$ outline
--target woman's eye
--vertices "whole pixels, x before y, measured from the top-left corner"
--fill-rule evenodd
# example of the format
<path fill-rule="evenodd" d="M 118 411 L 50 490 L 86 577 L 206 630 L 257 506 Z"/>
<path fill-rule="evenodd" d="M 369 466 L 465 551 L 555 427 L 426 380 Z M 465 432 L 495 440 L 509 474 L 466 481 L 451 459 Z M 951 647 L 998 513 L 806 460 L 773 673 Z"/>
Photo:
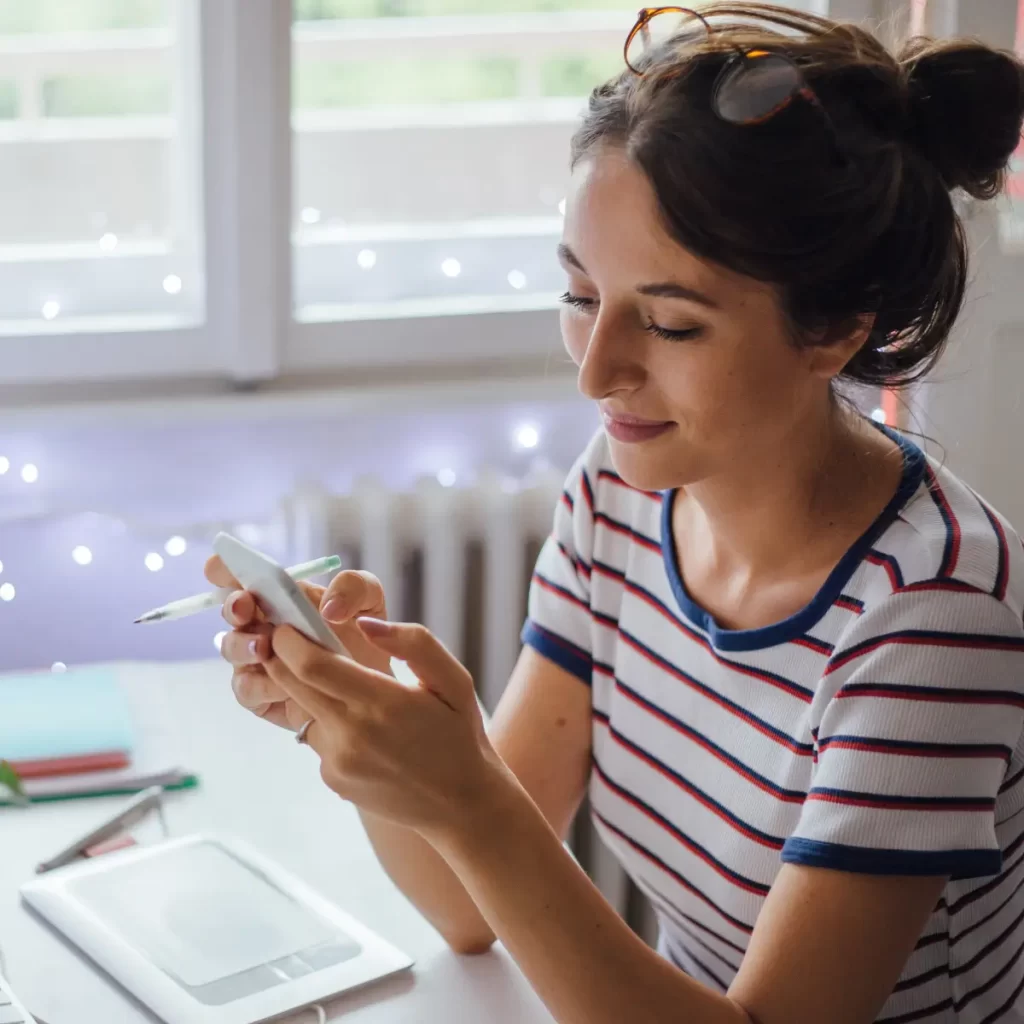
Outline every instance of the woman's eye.
<path fill-rule="evenodd" d="M 683 329 L 670 329 L 662 327 L 652 322 L 646 326 L 646 330 L 650 333 L 661 338 L 672 341 L 682 341 L 691 340 L 703 334 L 704 328 L 700 326 Z"/>
<path fill-rule="evenodd" d="M 596 300 L 587 297 L 574 295 L 568 291 L 559 297 L 559 301 L 565 304 L 581 310 L 587 310 L 591 308 L 596 304 Z"/>

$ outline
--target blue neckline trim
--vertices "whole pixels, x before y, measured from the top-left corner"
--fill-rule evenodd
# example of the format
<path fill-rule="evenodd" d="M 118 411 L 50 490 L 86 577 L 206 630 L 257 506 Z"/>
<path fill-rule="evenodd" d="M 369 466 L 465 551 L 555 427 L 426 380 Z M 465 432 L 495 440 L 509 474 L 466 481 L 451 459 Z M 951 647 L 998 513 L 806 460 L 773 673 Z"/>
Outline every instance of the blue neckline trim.
<path fill-rule="evenodd" d="M 804 635 L 822 618 L 838 597 L 876 540 L 896 519 L 900 511 L 918 489 L 924 476 L 926 461 L 923 451 L 907 438 L 884 426 L 876 426 L 900 447 L 903 458 L 901 480 L 896 492 L 873 523 L 847 551 L 834 568 L 821 588 L 808 604 L 788 618 L 767 626 L 744 630 L 731 630 L 720 627 L 709 612 L 691 598 L 687 591 L 676 559 L 672 520 L 672 510 L 677 489 L 662 491 L 661 543 L 664 565 L 673 594 L 682 613 L 693 625 L 704 631 L 716 650 L 749 651 L 783 644 Z"/>

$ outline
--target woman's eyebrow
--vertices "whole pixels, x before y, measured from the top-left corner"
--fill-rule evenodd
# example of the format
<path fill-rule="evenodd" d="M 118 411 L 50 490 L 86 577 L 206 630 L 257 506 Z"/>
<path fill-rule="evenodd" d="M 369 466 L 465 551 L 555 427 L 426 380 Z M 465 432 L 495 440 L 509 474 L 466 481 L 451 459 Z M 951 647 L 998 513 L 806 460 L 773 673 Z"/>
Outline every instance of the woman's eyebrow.
<path fill-rule="evenodd" d="M 679 298 L 694 302 L 705 306 L 711 309 L 720 309 L 719 304 L 703 293 L 697 290 L 673 281 L 666 281 L 638 286 L 636 290 L 641 294 L 656 297 Z M 560 243 L 557 247 L 557 255 L 562 262 L 574 267 L 586 275 L 586 269 L 570 247 L 564 243 Z"/>

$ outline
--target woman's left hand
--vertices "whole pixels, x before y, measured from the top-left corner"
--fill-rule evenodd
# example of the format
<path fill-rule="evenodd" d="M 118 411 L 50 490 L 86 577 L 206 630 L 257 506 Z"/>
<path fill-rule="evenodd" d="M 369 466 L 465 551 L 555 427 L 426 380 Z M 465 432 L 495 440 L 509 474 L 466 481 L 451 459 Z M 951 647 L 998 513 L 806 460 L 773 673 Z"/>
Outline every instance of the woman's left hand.
<path fill-rule="evenodd" d="M 321 758 L 321 776 L 330 788 L 362 809 L 429 835 L 467 828 L 494 785 L 508 776 L 507 770 L 488 740 L 470 674 L 424 626 L 362 618 L 357 621 L 368 639 L 388 654 L 406 661 L 421 683 L 413 687 L 329 651 L 287 625 L 273 631 L 270 657 L 264 662 L 268 675 L 289 697 L 285 709 L 291 727 L 297 731 L 306 720 L 313 719 L 305 739 Z"/>

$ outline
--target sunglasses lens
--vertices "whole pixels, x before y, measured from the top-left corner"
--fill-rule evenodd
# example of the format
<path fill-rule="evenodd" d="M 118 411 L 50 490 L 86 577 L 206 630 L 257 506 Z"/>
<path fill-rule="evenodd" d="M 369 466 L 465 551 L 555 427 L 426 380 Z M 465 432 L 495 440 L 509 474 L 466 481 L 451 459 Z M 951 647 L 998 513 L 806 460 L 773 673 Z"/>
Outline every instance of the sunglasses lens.
<path fill-rule="evenodd" d="M 682 45 L 706 38 L 706 30 L 702 22 L 686 11 L 668 9 L 655 14 L 639 25 L 630 38 L 625 53 L 627 64 L 635 71 L 641 71 L 654 56 L 671 42 Z"/>
<path fill-rule="evenodd" d="M 713 108 L 722 119 L 735 124 L 749 124 L 769 117 L 801 90 L 803 84 L 800 72 L 792 62 L 777 53 L 745 57 L 725 72 L 716 89 Z"/>

